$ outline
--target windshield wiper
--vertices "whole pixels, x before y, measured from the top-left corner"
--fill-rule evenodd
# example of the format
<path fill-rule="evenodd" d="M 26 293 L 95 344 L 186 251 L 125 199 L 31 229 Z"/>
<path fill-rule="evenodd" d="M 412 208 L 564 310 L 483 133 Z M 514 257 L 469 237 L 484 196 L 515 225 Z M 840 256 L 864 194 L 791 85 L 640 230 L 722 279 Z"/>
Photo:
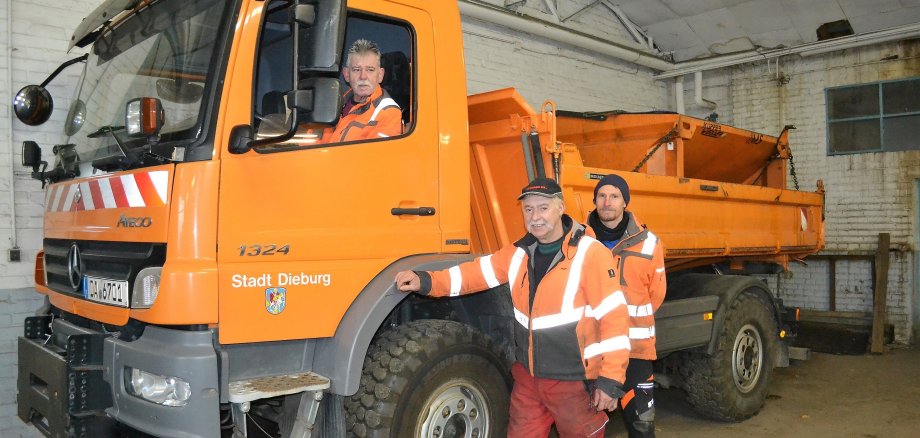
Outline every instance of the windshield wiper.
<path fill-rule="evenodd" d="M 130 153 L 118 137 L 116 132 L 124 130 L 125 126 L 103 126 L 86 136 L 89 138 L 96 138 L 108 134 L 112 136 L 121 152 L 123 156 L 112 156 L 95 160 L 92 162 L 92 166 L 97 169 L 105 171 L 120 170 L 126 170 L 138 167 L 153 165 L 159 165 L 174 162 L 171 158 L 161 155 L 153 150 L 153 144 L 148 145 L 148 150 Z"/>
<path fill-rule="evenodd" d="M 126 126 L 120 126 L 104 125 L 91 133 L 87 134 L 87 138 L 97 138 L 107 134 L 111 135 L 123 156 L 112 160 L 111 158 L 107 159 L 95 160 L 92 164 L 94 168 L 106 170 L 114 164 L 118 167 L 125 169 L 129 169 L 137 166 L 140 162 L 137 157 L 129 154 L 126 148 L 116 134 L 116 131 L 123 131 Z"/>
<path fill-rule="evenodd" d="M 109 133 L 113 133 L 116 131 L 121 131 L 125 129 L 125 126 L 120 126 L 106 125 L 100 127 L 95 131 L 86 135 L 87 138 L 97 138 Z"/>
<path fill-rule="evenodd" d="M 115 141 L 118 147 L 122 153 L 126 158 L 130 158 L 127 150 L 118 137 L 115 133 L 117 131 L 125 130 L 125 126 L 116 126 L 106 125 L 99 128 L 95 131 L 87 135 L 87 138 L 97 138 L 102 136 L 106 134 L 110 134 Z"/>

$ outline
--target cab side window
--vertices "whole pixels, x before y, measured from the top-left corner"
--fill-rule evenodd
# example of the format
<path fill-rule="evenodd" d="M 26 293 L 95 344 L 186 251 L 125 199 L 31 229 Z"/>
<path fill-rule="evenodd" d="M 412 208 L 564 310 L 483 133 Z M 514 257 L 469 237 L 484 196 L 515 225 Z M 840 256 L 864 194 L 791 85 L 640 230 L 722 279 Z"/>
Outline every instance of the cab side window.
<path fill-rule="evenodd" d="M 348 67 L 349 52 L 358 40 L 370 41 L 380 54 L 380 67 L 384 74 L 378 88 L 384 91 L 373 107 L 364 108 L 358 103 L 345 101 L 337 125 L 328 127 L 301 126 L 294 138 L 273 149 L 294 149 L 322 144 L 345 144 L 362 141 L 374 141 L 406 135 L 411 131 L 415 118 L 415 77 L 414 60 L 415 54 L 414 33 L 407 23 L 355 12 L 348 12 L 339 79 L 346 99 L 352 95 L 347 73 L 343 70 Z M 265 21 L 260 35 L 253 101 L 253 124 L 257 138 L 268 138 L 282 135 L 288 131 L 292 115 L 286 104 L 285 96 L 292 88 L 292 35 L 287 9 L 289 2 L 278 0 L 269 3 Z M 386 130 L 375 117 L 385 122 Z M 378 107 L 386 112 L 374 111 Z"/>
<path fill-rule="evenodd" d="M 254 126 L 258 139 L 282 135 L 289 130 L 291 114 L 286 105 L 285 96 L 291 90 L 293 81 L 293 56 L 292 31 L 289 22 L 288 1 L 274 1 L 269 3 L 260 37 L 255 75 L 255 86 L 253 104 Z"/>
<path fill-rule="evenodd" d="M 344 51 L 342 58 L 343 66 L 347 61 L 348 51 L 357 39 L 365 39 L 376 43 L 381 53 L 380 62 L 384 72 L 384 76 L 381 86 L 400 107 L 404 127 L 404 132 L 408 132 L 413 120 L 413 111 L 414 71 L 413 67 L 414 41 L 414 36 L 408 24 L 383 20 L 377 17 L 355 14 L 351 14 L 347 21 Z M 347 89 L 348 85 L 342 78 L 343 86 Z"/>

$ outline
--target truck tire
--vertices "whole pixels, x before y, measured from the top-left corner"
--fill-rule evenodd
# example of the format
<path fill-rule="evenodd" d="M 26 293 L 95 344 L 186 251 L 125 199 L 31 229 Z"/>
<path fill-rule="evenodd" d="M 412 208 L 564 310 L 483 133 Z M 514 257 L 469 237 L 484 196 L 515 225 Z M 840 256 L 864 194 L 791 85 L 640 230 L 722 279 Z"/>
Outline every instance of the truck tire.
<path fill-rule="evenodd" d="M 730 306 L 718 337 L 714 353 L 710 357 L 704 350 L 688 352 L 686 365 L 681 367 L 689 402 L 696 411 L 710 418 L 731 422 L 741 421 L 755 415 L 764 405 L 772 375 L 778 339 L 776 325 L 771 305 L 762 294 L 750 289 L 738 295 Z"/>
<path fill-rule="evenodd" d="M 437 320 L 421 320 L 387 330 L 377 336 L 368 351 L 358 392 L 345 401 L 346 425 L 349 436 L 380 438 L 427 437 L 447 438 L 460 437 L 476 438 L 503 437 L 506 433 L 509 405 L 510 377 L 506 371 L 508 367 L 499 350 L 486 336 L 472 328 L 457 322 Z"/>

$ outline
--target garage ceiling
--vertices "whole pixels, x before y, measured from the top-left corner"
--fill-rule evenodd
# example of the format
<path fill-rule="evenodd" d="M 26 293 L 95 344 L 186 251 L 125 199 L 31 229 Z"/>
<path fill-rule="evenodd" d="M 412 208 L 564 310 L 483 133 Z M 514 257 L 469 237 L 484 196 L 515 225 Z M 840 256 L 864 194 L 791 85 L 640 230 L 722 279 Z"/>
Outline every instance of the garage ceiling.
<path fill-rule="evenodd" d="M 626 17 L 652 38 L 656 46 L 663 52 L 672 54 L 675 62 L 745 51 L 786 48 L 817 41 L 817 28 L 823 24 L 848 19 L 855 35 L 920 22 L 920 0 L 590 0 L 531 0 L 534 6 L 539 7 L 549 4 L 560 12 L 590 6 L 614 6 L 619 8 Z"/>

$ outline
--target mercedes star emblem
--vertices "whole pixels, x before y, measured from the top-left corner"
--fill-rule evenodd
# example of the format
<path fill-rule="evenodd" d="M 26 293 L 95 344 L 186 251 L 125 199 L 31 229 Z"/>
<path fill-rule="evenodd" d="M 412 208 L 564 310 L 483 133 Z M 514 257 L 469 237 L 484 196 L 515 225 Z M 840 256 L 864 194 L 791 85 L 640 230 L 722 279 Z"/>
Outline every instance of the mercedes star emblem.
<path fill-rule="evenodd" d="M 79 249 L 76 243 L 74 243 L 69 250 L 67 258 L 68 278 L 72 287 L 76 290 L 80 288 L 83 276 L 83 264 Z"/>

